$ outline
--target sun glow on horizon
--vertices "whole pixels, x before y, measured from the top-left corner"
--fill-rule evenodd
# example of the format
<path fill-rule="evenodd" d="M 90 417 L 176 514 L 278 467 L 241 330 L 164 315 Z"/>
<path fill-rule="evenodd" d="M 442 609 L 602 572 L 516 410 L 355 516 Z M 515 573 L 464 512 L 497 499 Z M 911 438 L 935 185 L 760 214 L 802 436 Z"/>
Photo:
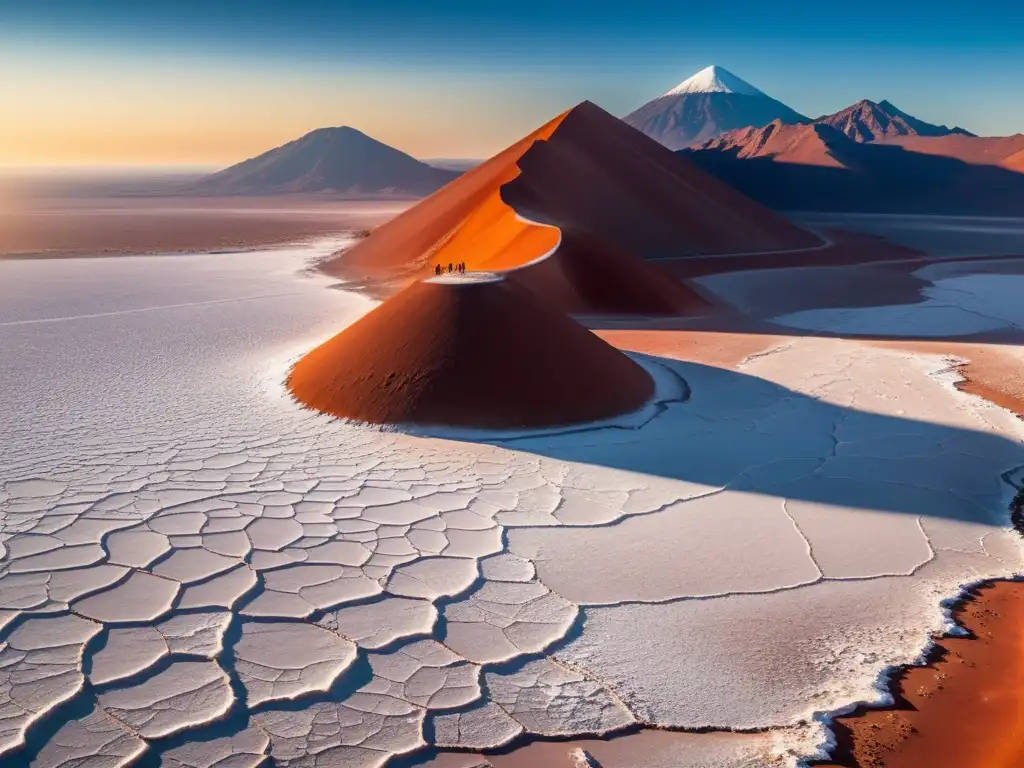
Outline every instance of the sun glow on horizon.
<path fill-rule="evenodd" d="M 972 37 L 951 45 L 908 39 L 897 46 L 875 23 L 843 39 L 826 36 L 820 12 L 794 18 L 785 31 L 766 28 L 757 8 L 742 18 L 711 7 L 708 18 L 688 19 L 684 30 L 669 23 L 678 6 L 622 18 L 601 7 L 582 15 L 529 4 L 511 16 L 482 6 L 473 10 L 409 8 L 412 15 L 395 20 L 386 8 L 310 7 L 298 0 L 294 9 L 254 3 L 243 19 L 217 4 L 180 9 L 170 2 L 131 8 L 106 0 L 87 11 L 74 4 L 59 12 L 29 3 L 5 16 L 0 38 L 0 167 L 223 167 L 259 154 L 321 127 L 348 125 L 418 158 L 487 158 L 575 103 L 588 99 L 622 116 L 709 64 L 718 62 L 797 111 L 812 117 L 840 110 L 863 98 L 887 99 L 915 117 L 995 136 L 1024 131 L 1024 107 L 1004 96 L 1024 80 L 1024 59 L 1014 41 L 998 41 L 984 19 L 962 19 L 956 10 L 957 28 L 970 25 Z M 858 67 L 817 67 L 822 55 L 858 56 Z M 949 23 L 938 17 L 927 22 L 938 29 Z"/>
<path fill-rule="evenodd" d="M 139 63 L 124 55 L 75 59 L 52 57 L 42 66 L 31 66 L 26 54 L 18 60 L 0 63 L 0 91 L 19 109 L 0 112 L 0 167 L 224 167 L 254 156 L 322 127 L 348 125 L 416 157 L 485 157 L 503 148 L 567 105 L 562 94 L 542 91 L 530 95 L 528 84 L 508 82 L 500 92 L 481 87 L 472 77 L 457 74 L 440 83 L 432 74 L 397 79 L 392 72 L 348 71 L 343 67 L 302 72 L 249 69 L 224 62 L 203 62 L 158 58 Z M 524 98 L 534 100 L 530 110 L 522 108 Z M 10 50 L 2 58 L 17 58 Z"/>

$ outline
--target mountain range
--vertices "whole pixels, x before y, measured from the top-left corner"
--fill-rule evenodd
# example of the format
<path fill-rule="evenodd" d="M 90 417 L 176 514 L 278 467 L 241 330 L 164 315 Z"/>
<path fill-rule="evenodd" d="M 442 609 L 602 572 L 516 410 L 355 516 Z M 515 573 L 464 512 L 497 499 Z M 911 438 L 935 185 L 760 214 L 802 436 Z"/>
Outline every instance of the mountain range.
<path fill-rule="evenodd" d="M 864 99 L 847 108 L 833 114 L 820 117 L 813 123 L 828 125 L 840 131 L 849 138 L 859 142 L 865 142 L 900 136 L 917 136 L 936 137 L 957 134 L 967 136 L 975 135 L 959 127 L 949 128 L 944 125 L 934 125 L 918 119 L 904 112 L 888 101 L 884 100 L 877 103 Z"/>
<path fill-rule="evenodd" d="M 761 202 L 778 209 L 940 213 L 987 213 L 991 215 L 1018 215 L 1024 211 L 1024 135 L 1005 137 L 978 137 L 963 130 L 929 124 L 907 115 L 889 102 L 864 102 L 806 124 L 787 125 L 778 120 L 768 125 L 732 131 L 682 152 L 698 165 Z"/>
<path fill-rule="evenodd" d="M 287 193 L 329 193 L 351 197 L 420 197 L 431 193 L 460 175 L 457 171 L 433 167 L 350 127 L 331 127 L 315 130 L 296 140 L 201 179 L 187 191 L 199 195 L 267 195 Z"/>
<path fill-rule="evenodd" d="M 928 123 L 903 111 L 890 102 L 863 100 L 835 113 L 809 119 L 720 66 L 710 66 L 625 117 L 623 121 L 667 148 L 681 151 L 697 165 L 760 202 L 774 208 L 1012 214 L 1024 213 L 1024 136 L 978 137 L 962 128 Z M 329 194 L 348 198 L 425 197 L 454 180 L 473 163 L 437 168 L 348 127 L 324 128 L 207 177 L 183 192 L 202 195 L 269 195 L 289 193 Z M 608 120 L 598 120 L 605 130 L 611 130 Z"/>

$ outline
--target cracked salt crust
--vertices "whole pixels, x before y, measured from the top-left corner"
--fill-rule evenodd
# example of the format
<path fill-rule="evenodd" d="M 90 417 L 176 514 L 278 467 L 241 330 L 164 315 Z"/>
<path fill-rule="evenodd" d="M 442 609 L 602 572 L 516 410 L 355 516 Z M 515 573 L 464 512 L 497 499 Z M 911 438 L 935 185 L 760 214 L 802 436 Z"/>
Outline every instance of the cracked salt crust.
<path fill-rule="evenodd" d="M 269 755 L 278 765 L 381 765 L 426 743 L 470 749 L 501 745 L 525 735 L 588 735 L 649 723 L 673 727 L 770 729 L 786 760 L 813 752 L 821 735 L 806 725 L 816 714 L 882 695 L 877 686 L 887 666 L 912 661 L 946 620 L 939 603 L 966 582 L 1020 571 L 1024 555 L 1005 513 L 1013 471 L 1024 465 L 1022 424 L 994 406 L 955 391 L 948 362 L 834 339 L 792 338 L 734 371 L 660 361 L 691 386 L 691 397 L 629 422 L 558 433 L 507 434 L 461 442 L 362 428 L 298 409 L 279 386 L 283 362 L 365 311 L 369 303 L 293 274 L 307 255 L 302 250 L 209 257 L 0 263 L 0 355 L 27 363 L 1 370 L 0 433 L 0 754 L 46 766 L 99 754 L 108 766 L 128 765 L 145 748 L 171 766 L 257 765 Z M 39 288 L 56 270 L 77 289 L 73 312 L 54 313 L 54 297 Z M 740 747 L 715 765 L 750 765 Z M 71 699 L 83 714 L 73 719 L 58 705 Z"/>

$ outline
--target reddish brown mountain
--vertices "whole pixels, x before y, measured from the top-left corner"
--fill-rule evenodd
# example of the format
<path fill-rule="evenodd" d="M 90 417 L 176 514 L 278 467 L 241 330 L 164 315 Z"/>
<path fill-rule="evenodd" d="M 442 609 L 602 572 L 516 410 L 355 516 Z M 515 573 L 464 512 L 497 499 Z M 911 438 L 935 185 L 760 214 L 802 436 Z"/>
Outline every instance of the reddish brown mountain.
<path fill-rule="evenodd" d="M 835 128 L 853 140 L 860 142 L 866 142 L 900 136 L 920 136 L 935 137 L 955 134 L 969 136 L 974 135 L 958 127 L 951 129 L 943 125 L 934 125 L 918 119 L 900 110 L 888 101 L 876 103 L 869 100 L 863 100 L 835 114 L 822 116 L 813 122 Z"/>
<path fill-rule="evenodd" d="M 1022 150 L 1006 158 L 1002 163 L 1003 166 L 1009 169 L 1020 173 L 1024 173 L 1024 148 Z"/>
<path fill-rule="evenodd" d="M 1024 215 L 1024 139 L 1024 135 L 1005 137 L 980 137 L 919 122 L 890 106 L 879 112 L 867 101 L 850 108 L 807 125 L 791 126 L 777 122 L 763 128 L 734 131 L 684 154 L 693 162 L 766 205 L 783 210 L 848 210 L 894 212 Z"/>
<path fill-rule="evenodd" d="M 326 266 L 327 271 L 353 280 L 385 281 L 400 285 L 403 280 L 429 275 L 436 264 L 466 262 L 470 269 L 504 272 L 568 312 L 702 312 L 705 302 L 644 258 L 789 249 L 818 244 L 817 238 L 747 198 L 593 104 L 584 101 L 375 231 L 373 235 Z"/>
<path fill-rule="evenodd" d="M 830 166 L 842 167 L 843 163 L 831 153 L 830 142 L 843 146 L 848 140 L 839 130 L 826 124 L 816 123 L 801 125 L 786 125 L 777 120 L 766 126 L 732 131 L 719 138 L 704 143 L 699 149 L 711 152 L 721 152 L 738 159 L 769 157 L 780 161 L 807 165 Z"/>

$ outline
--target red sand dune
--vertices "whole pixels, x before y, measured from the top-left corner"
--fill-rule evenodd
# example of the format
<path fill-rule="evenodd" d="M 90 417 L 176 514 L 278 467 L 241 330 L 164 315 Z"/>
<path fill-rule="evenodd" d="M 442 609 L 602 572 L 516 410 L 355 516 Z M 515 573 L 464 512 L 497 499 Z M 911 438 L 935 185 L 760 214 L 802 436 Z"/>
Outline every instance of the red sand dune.
<path fill-rule="evenodd" d="M 293 368 L 287 383 L 295 398 L 309 407 L 340 417 L 381 424 L 411 423 L 484 428 L 544 427 L 591 421 L 638 409 L 653 393 L 653 381 L 634 361 L 515 282 L 483 274 L 415 282 L 301 359 Z"/>
<path fill-rule="evenodd" d="M 435 263 L 465 262 L 470 270 L 503 271 L 561 309 L 572 312 L 694 313 L 705 310 L 705 300 L 672 279 L 643 257 L 776 250 L 817 244 L 816 237 L 760 206 L 587 101 L 547 124 L 374 232 L 372 236 L 325 266 L 327 272 L 351 279 L 391 280 L 429 275 Z"/>

